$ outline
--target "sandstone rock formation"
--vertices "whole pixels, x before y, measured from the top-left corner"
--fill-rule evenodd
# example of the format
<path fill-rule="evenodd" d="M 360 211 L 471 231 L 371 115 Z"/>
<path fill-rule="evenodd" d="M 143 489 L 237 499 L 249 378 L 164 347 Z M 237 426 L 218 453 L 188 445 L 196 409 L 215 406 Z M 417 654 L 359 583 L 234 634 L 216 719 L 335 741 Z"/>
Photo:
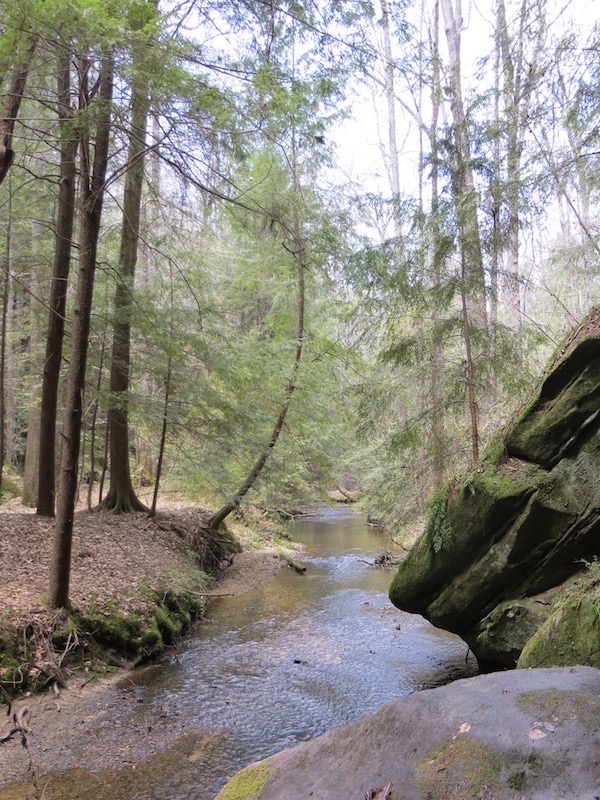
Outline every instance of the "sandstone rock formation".
<path fill-rule="evenodd" d="M 219 793 L 216 800 L 394 800 L 448 800 L 453 799 L 526 800 L 596 800 L 600 785 L 600 703 L 598 699 L 600 671 L 586 666 L 568 669 L 526 670 L 496 673 L 458 681 L 444 687 L 422 691 L 390 703 L 375 714 L 273 756 L 238 773 Z"/>
<path fill-rule="evenodd" d="M 529 404 L 484 456 L 477 468 L 463 480 L 452 485 L 433 504 L 428 527 L 398 570 L 390 590 L 391 601 L 400 608 L 425 616 L 435 625 L 459 634 L 468 642 L 483 668 L 514 667 L 526 643 L 570 595 L 590 580 L 589 565 L 600 553 L 600 311 L 595 309 L 555 359 Z M 573 651 L 558 659 L 558 663 L 597 663 L 600 646 L 582 652 Z M 599 637 L 600 625 L 592 603 L 585 624 Z M 540 656 L 541 643 L 529 666 L 548 662 Z"/>

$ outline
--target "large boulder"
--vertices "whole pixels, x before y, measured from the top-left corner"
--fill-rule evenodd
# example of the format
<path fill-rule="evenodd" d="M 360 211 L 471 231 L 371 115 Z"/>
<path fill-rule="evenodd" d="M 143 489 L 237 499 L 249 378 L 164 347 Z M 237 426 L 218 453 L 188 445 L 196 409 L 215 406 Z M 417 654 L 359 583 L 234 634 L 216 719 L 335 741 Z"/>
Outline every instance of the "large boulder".
<path fill-rule="evenodd" d="M 389 589 L 392 603 L 405 610 L 423 615 L 435 625 L 459 634 L 468 642 L 483 668 L 514 667 L 524 646 L 578 581 L 586 578 L 587 566 L 600 552 L 600 310 L 595 310 L 554 360 L 529 404 L 489 449 L 476 469 L 460 482 L 456 482 L 434 501 L 427 529 L 401 565 Z M 600 664 L 588 654 L 588 663 Z"/>
<path fill-rule="evenodd" d="M 396 700 L 373 715 L 268 758 L 241 771 L 218 793 L 217 800 L 466 800 L 565 800 L 596 800 L 600 794 L 600 671 L 587 667 L 564 669 L 512 671 L 479 676 Z"/>

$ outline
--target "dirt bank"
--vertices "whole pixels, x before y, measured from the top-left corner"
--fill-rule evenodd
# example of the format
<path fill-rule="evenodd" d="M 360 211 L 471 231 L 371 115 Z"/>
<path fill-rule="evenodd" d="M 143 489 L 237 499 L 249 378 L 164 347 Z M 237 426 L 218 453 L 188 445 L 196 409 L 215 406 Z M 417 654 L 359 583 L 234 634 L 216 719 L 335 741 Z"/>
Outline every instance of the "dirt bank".
<path fill-rule="evenodd" d="M 20 713 L 27 729 L 24 742 L 19 733 L 0 745 L 0 800 L 32 797 L 44 795 L 45 799 L 94 796 L 99 791 L 114 799 L 130 797 L 141 771 L 154 768 L 158 759 L 166 759 L 173 768 L 189 759 L 197 761 L 216 743 L 200 731 L 188 731 L 166 707 L 157 719 L 136 718 L 136 722 L 123 723 L 124 709 L 137 707 L 139 691 L 136 682 L 145 671 L 163 669 L 159 662 L 132 670 L 121 667 L 108 678 L 92 672 L 92 665 L 81 664 L 63 669 L 64 688 L 52 683 L 49 690 L 13 701 L 9 715 L 0 718 L 0 739 L 14 729 L 14 715 Z M 164 585 L 167 578 L 197 573 L 198 568 L 187 547 L 202 515 L 197 508 L 172 509 L 153 521 L 142 515 L 116 517 L 107 513 L 77 515 L 74 550 L 75 556 L 73 574 L 73 602 L 82 605 L 92 600 L 100 607 L 139 609 L 148 585 Z M 51 523 L 26 513 L 0 513 L 0 529 L 9 543 L 0 556 L 0 600 L 11 613 L 4 618 L 13 620 L 38 619 L 46 622 L 51 617 L 40 602 L 48 567 Z M 204 588 L 207 595 L 237 594 L 250 590 L 288 564 L 280 554 L 294 548 L 258 526 L 256 531 L 235 523 L 236 539 L 249 549 L 226 558 L 228 565 L 219 581 L 212 581 Z M 55 774 L 67 772 L 72 778 L 63 779 L 54 790 Z"/>
<path fill-rule="evenodd" d="M 152 519 L 145 514 L 115 515 L 109 512 L 80 512 L 75 516 L 71 584 L 72 613 L 68 619 L 47 610 L 42 603 L 48 580 L 53 530 L 53 522 L 16 508 L 1 511 L 0 517 L 0 701 L 57 680 L 62 687 L 73 667 L 101 673 L 125 663 L 146 661 L 174 642 L 203 611 L 205 600 L 213 594 L 228 594 L 262 582 L 282 566 L 276 550 L 280 542 L 275 531 L 258 518 L 254 531 L 235 520 L 229 531 L 207 532 L 207 511 L 189 506 L 170 507 Z M 253 550 L 233 561 L 232 573 L 223 588 L 215 588 L 215 577 L 243 545 Z"/>

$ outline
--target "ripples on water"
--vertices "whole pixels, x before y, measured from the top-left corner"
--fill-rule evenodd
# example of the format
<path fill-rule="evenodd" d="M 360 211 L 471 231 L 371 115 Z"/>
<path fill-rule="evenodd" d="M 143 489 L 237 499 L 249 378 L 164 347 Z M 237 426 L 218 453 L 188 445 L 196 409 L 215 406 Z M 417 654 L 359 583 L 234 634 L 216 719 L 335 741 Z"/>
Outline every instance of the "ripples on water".
<path fill-rule="evenodd" d="M 283 569 L 272 582 L 243 595 L 214 601 L 197 635 L 184 644 L 169 667 L 147 676 L 143 714 L 159 714 L 163 708 L 179 716 L 185 728 L 223 735 L 223 743 L 199 769 L 181 772 L 165 790 L 163 797 L 210 800 L 229 776 L 250 762 L 374 711 L 390 700 L 422 687 L 439 684 L 475 671 L 473 662 L 466 663 L 467 646 L 459 639 L 432 627 L 423 619 L 393 609 L 386 595 L 393 572 L 371 568 L 365 563 L 390 545 L 386 537 L 348 509 L 328 509 L 296 524 L 292 537 L 306 545 L 305 575 Z M 141 791 L 136 798 L 154 797 Z"/>

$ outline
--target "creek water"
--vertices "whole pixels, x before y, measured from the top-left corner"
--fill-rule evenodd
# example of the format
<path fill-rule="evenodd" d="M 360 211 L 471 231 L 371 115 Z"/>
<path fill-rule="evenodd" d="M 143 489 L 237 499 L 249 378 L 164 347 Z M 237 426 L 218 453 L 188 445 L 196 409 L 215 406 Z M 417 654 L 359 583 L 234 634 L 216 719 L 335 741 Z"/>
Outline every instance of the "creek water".
<path fill-rule="evenodd" d="M 303 575 L 284 568 L 269 582 L 243 594 L 211 601 L 205 621 L 199 623 L 187 639 L 159 662 L 126 675 L 110 690 L 100 688 L 67 710 L 41 696 L 32 716 L 33 733 L 29 750 L 11 767 L 10 778 L 0 761 L 0 800 L 22 800 L 42 794 L 48 800 L 86 800 L 92 796 L 121 800 L 211 800 L 229 777 L 251 762 L 373 712 L 392 699 L 475 672 L 475 659 L 467 660 L 467 647 L 460 639 L 435 628 L 420 617 L 401 612 L 391 605 L 386 594 L 394 571 L 369 567 L 369 562 L 389 546 L 388 538 L 346 507 L 323 510 L 294 524 L 291 537 L 306 546 L 301 558 L 308 569 Z M 46 716 L 50 721 L 45 735 L 38 727 Z"/>
<path fill-rule="evenodd" d="M 187 768 L 169 776 L 167 788 L 163 784 L 161 797 L 211 800 L 225 781 L 238 770 L 253 761 L 375 711 L 390 699 L 475 672 L 475 662 L 467 659 L 467 647 L 460 639 L 434 628 L 422 618 L 393 609 L 386 594 L 393 571 L 371 568 L 367 563 L 390 545 L 385 535 L 365 524 L 364 518 L 346 508 L 325 509 L 295 524 L 291 537 L 307 547 L 302 559 L 308 570 L 302 575 L 285 568 L 270 582 L 240 596 L 219 598 L 211 603 L 206 619 L 179 649 L 168 666 L 143 676 L 143 706 L 139 711 L 146 719 L 177 715 L 184 729 L 203 731 L 219 743 L 203 754 L 197 770 Z M 152 789 L 138 787 L 136 798 L 159 799 Z"/>

